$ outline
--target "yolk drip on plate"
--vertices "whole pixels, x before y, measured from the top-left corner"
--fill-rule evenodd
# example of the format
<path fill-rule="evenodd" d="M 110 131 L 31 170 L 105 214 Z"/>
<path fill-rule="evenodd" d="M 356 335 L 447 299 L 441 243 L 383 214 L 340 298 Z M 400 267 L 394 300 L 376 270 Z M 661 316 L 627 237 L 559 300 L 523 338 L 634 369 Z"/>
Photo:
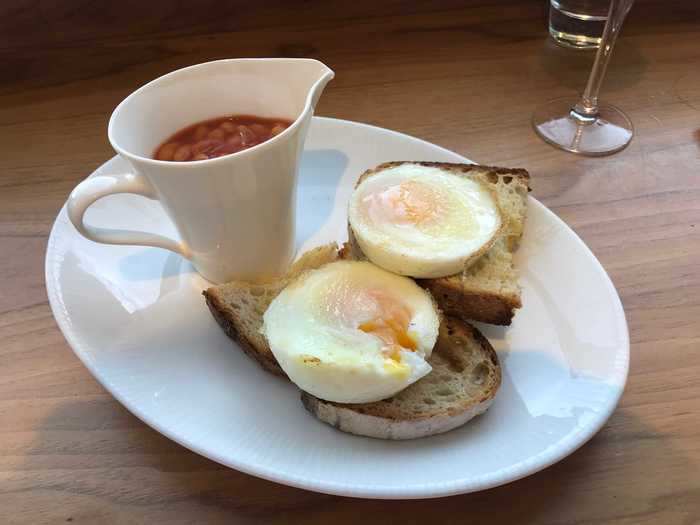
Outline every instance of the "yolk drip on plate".
<path fill-rule="evenodd" d="M 409 331 L 409 326 L 412 314 L 410 309 L 405 305 L 398 302 L 379 289 L 367 292 L 376 304 L 379 315 L 362 323 L 358 327 L 361 331 L 371 334 L 379 338 L 384 344 L 384 354 L 393 361 L 400 362 L 400 350 L 407 350 L 415 351 L 417 347 L 416 341 Z"/>

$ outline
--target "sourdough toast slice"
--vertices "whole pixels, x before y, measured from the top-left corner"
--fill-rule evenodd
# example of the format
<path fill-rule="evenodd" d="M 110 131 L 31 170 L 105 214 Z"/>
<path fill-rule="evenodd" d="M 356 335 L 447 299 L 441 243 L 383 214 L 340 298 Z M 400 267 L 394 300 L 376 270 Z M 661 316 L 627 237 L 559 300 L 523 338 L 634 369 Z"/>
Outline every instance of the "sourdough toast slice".
<path fill-rule="evenodd" d="M 373 403 L 359 404 L 342 404 L 322 400 L 302 391 L 302 402 L 308 411 L 320 420 L 333 426 L 342 431 L 358 435 L 384 439 L 401 440 L 418 438 L 446 432 L 464 424 L 474 417 L 486 411 L 493 401 L 501 382 L 501 370 L 497 354 L 486 338 L 474 327 L 457 318 L 446 317 L 441 325 L 437 343 L 429 360 L 433 370 L 426 376 L 391 398 Z"/>
<path fill-rule="evenodd" d="M 501 325 L 509 325 L 516 309 L 522 306 L 517 274 L 513 265 L 513 255 L 523 231 L 527 208 L 527 196 L 529 189 L 529 173 L 525 170 L 476 165 L 433 162 L 396 161 L 385 163 L 367 171 L 359 178 L 358 183 L 386 169 L 406 164 L 413 164 L 437 168 L 490 185 L 494 190 L 504 223 L 500 236 L 487 252 L 466 267 L 462 274 L 430 279 L 417 279 L 417 283 L 431 291 L 441 309 L 447 314 L 467 320 L 472 320 Z M 348 226 L 349 241 L 341 252 L 341 257 L 361 259 L 365 257 L 355 238 L 352 228 Z"/>
<path fill-rule="evenodd" d="M 286 375 L 277 362 L 260 330 L 263 322 L 263 315 L 272 301 L 286 285 L 305 271 L 317 268 L 338 258 L 338 246 L 333 243 L 318 247 L 304 254 L 291 268 L 285 277 L 265 283 L 254 283 L 235 281 L 209 288 L 203 292 L 207 304 L 214 318 L 228 336 L 237 342 L 246 354 L 257 362 L 265 369 L 274 374 L 285 377 Z"/>
<path fill-rule="evenodd" d="M 368 404 L 341 404 L 323 401 L 302 391 L 301 397 L 303 405 L 315 416 L 345 432 L 384 439 L 411 439 L 445 432 L 463 424 L 489 407 L 501 382 L 501 370 L 497 355 L 489 343 L 477 329 L 460 319 L 445 317 L 441 323 L 439 337 L 429 361 L 433 369 L 429 374 L 390 399 Z M 293 267 L 287 277 L 269 283 L 257 284 L 234 282 L 212 287 L 203 292 L 213 316 L 229 336 L 239 343 L 244 352 L 269 372 L 286 377 L 271 351 L 265 338 L 260 332 L 264 313 L 270 303 L 284 287 L 304 272 L 338 259 L 337 245 L 327 245 L 308 252 Z"/>

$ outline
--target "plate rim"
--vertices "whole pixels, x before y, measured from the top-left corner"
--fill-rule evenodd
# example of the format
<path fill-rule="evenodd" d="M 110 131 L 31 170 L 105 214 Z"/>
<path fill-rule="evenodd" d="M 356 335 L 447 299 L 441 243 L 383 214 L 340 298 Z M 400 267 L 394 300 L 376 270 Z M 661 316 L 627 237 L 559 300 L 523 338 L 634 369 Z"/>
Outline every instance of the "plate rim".
<path fill-rule="evenodd" d="M 621 340 L 611 374 L 612 379 L 619 381 L 619 390 L 605 409 L 595 414 L 595 418 L 577 431 L 570 433 L 557 443 L 520 462 L 485 475 L 463 477 L 444 482 L 427 484 L 415 483 L 396 488 L 390 488 L 369 484 L 347 484 L 305 477 L 267 467 L 260 467 L 253 462 L 227 459 L 190 442 L 187 438 L 162 427 L 158 422 L 149 420 L 138 407 L 125 398 L 98 370 L 89 357 L 89 350 L 72 327 L 69 314 L 62 300 L 61 283 L 54 271 L 54 262 L 52 258 L 58 241 L 57 230 L 61 223 L 67 221 L 64 203 L 59 211 L 50 231 L 45 258 L 45 283 L 51 311 L 61 332 L 74 353 L 97 381 L 127 410 L 145 424 L 166 437 L 193 452 L 225 466 L 262 479 L 294 487 L 332 495 L 374 499 L 421 499 L 442 497 L 485 490 L 521 479 L 538 472 L 567 457 L 589 441 L 603 426 L 614 412 L 625 389 L 628 376 L 630 355 L 629 330 L 623 306 L 618 293 L 606 270 L 596 256 L 575 231 L 551 210 L 529 194 L 527 206 L 535 206 L 557 225 L 570 233 L 589 258 L 613 299 L 616 322 L 621 328 Z M 418 141 L 452 156 L 458 156 L 463 162 L 474 163 L 470 159 L 436 144 L 407 134 L 373 125 L 349 120 L 315 116 L 313 120 L 332 124 L 337 123 L 348 126 L 359 126 L 413 141 Z M 89 177 L 102 166 L 119 155 L 115 155 L 103 163 L 90 173 Z"/>

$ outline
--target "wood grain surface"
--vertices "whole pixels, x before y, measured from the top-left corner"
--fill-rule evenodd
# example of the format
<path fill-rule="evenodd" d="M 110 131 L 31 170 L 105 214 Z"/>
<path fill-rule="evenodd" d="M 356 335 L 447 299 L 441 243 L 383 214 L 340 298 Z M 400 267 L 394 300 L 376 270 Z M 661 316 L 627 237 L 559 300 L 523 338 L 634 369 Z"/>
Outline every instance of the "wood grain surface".
<path fill-rule="evenodd" d="M 638 1 L 625 25 L 606 79 L 602 98 L 625 109 L 637 132 L 629 148 L 608 158 L 582 158 L 550 148 L 534 135 L 528 122 L 535 106 L 553 97 L 577 93 L 583 86 L 593 55 L 559 48 L 546 39 L 546 0 L 504 0 L 412 2 L 384 1 L 254 2 L 112 2 L 11 0 L 0 5 L 0 523 L 348 523 L 397 523 L 700 524 L 700 58 L 700 3 L 682 0 Z M 622 298 L 631 331 L 632 354 L 629 383 L 617 411 L 594 439 L 563 461 L 529 478 L 481 493 L 424 501 L 370 501 L 320 495 L 260 480 L 215 464 L 167 440 L 132 416 L 97 384 L 71 351 L 51 316 L 44 286 L 43 259 L 51 224 L 72 187 L 113 154 L 106 137 L 106 121 L 116 104 L 139 85 L 175 68 L 213 59 L 245 56 L 307 56 L 321 59 L 335 69 L 337 75 L 323 96 L 317 114 L 371 123 L 422 137 L 484 163 L 527 168 L 532 175 L 533 194 L 558 214 L 585 240 L 610 274 Z"/>

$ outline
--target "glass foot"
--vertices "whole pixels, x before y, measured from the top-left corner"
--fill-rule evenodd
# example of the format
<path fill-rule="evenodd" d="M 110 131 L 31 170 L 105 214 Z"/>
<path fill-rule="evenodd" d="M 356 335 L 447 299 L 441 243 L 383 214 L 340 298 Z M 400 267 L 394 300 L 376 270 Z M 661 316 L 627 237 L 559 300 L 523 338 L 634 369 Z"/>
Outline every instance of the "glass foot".
<path fill-rule="evenodd" d="M 571 111 L 580 99 L 572 97 L 566 97 L 553 100 L 536 109 L 532 118 L 532 123 L 535 130 L 545 141 L 564 150 L 582 155 L 595 156 L 602 156 L 614 153 L 622 149 L 628 145 L 633 135 L 633 128 L 630 120 L 622 111 L 613 106 L 600 104 L 598 117 L 584 120 L 572 116 Z"/>

